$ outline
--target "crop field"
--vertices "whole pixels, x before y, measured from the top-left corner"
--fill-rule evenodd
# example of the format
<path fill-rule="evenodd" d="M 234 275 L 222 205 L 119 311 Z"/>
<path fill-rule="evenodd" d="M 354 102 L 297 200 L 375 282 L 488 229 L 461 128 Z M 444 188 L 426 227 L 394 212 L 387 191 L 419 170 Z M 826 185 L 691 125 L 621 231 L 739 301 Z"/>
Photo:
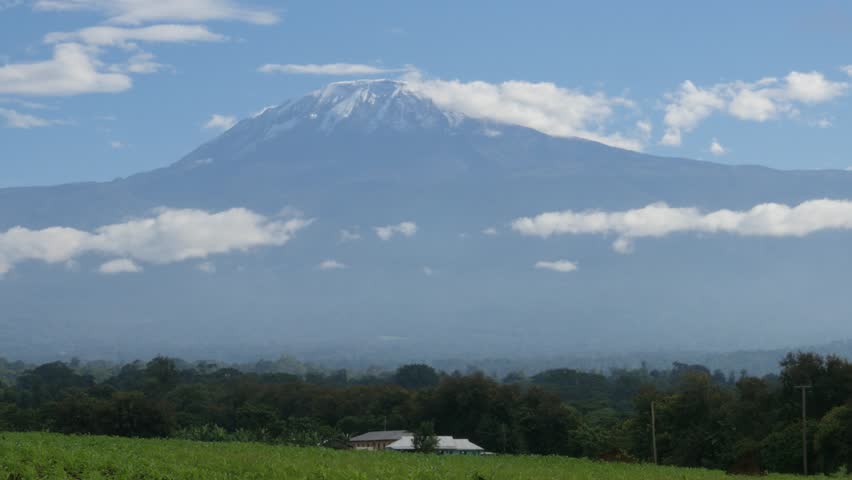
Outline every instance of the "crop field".
<path fill-rule="evenodd" d="M 702 480 L 733 478 L 720 471 L 608 463 L 560 457 L 508 456 L 464 457 L 378 452 L 339 451 L 319 448 L 300 448 L 247 443 L 208 443 L 172 440 L 149 440 L 87 436 L 69 436 L 41 433 L 0 433 L 0 480 L 47 479 L 131 479 L 135 480 L 178 479 L 297 479 L 314 480 L 420 479 L 427 480 L 566 479 L 589 480 L 628 479 L 653 479 Z M 769 476 L 770 479 L 797 478 L 792 476 Z"/>

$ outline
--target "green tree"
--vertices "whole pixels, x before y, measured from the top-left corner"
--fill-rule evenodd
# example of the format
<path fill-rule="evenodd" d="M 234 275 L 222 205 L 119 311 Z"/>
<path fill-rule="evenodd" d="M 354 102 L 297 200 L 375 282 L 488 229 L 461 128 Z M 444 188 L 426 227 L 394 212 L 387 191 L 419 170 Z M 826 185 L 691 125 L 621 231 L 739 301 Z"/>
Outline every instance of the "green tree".
<path fill-rule="evenodd" d="M 396 371 L 393 377 L 393 382 L 407 389 L 416 389 L 432 387 L 439 383 L 440 378 L 437 372 L 430 366 L 423 364 L 412 364 L 399 367 Z"/>
<path fill-rule="evenodd" d="M 161 395 L 171 390 L 178 384 L 179 378 L 179 373 L 177 369 L 176 362 L 172 359 L 160 356 L 153 359 L 147 364 L 144 371 L 145 385 L 146 392 L 156 395 Z"/>
<path fill-rule="evenodd" d="M 831 474 L 843 467 L 848 471 L 852 468 L 852 407 L 845 405 L 833 409 L 822 418 L 814 435 L 814 444 L 818 457 L 819 463 L 824 473 Z"/>
<path fill-rule="evenodd" d="M 422 453 L 431 453 L 435 452 L 439 445 L 439 440 L 435 432 L 433 422 L 423 422 L 414 432 L 412 443 L 415 451 Z"/>

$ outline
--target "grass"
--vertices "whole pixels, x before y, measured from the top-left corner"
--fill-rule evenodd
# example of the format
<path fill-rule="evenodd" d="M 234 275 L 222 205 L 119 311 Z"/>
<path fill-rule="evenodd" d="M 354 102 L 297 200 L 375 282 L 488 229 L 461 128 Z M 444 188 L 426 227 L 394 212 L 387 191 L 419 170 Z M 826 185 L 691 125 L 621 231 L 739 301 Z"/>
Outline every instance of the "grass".
<path fill-rule="evenodd" d="M 560 457 L 510 456 L 462 457 L 380 452 L 338 451 L 328 449 L 287 447 L 247 443 L 208 443 L 174 440 L 151 440 L 87 436 L 67 436 L 43 433 L 0 433 L 0 480 L 57 479 L 212 480 L 223 479 L 352 480 L 439 480 L 528 480 L 569 479 L 573 480 L 650 479 L 704 480 L 733 478 L 720 471 L 606 463 Z M 796 478 L 791 476 L 768 476 L 774 480 Z"/>

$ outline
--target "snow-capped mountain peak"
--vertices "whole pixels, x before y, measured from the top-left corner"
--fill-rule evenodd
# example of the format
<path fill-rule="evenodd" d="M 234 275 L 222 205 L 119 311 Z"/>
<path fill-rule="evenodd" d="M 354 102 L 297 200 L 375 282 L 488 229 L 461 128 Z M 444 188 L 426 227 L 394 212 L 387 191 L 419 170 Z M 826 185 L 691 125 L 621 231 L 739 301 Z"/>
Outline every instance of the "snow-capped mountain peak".
<path fill-rule="evenodd" d="M 429 99 L 418 95 L 408 88 L 405 82 L 385 79 L 336 82 L 302 97 L 265 111 L 255 119 L 265 124 L 267 138 L 295 129 L 304 128 L 330 133 L 339 129 L 359 131 L 369 133 L 385 129 L 396 131 L 407 131 L 419 129 L 443 129 L 456 127 L 463 118 L 461 114 L 441 110 Z"/>

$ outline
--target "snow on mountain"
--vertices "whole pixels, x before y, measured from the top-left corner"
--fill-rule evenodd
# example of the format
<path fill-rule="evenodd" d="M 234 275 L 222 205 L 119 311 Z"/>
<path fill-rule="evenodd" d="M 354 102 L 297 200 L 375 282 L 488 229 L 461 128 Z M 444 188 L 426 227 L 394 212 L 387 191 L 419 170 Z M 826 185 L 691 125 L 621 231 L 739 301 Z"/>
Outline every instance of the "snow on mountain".
<path fill-rule="evenodd" d="M 249 119 L 237 129 L 256 128 L 255 120 L 263 123 L 265 129 L 264 138 L 271 138 L 283 132 L 302 127 L 330 133 L 339 128 L 359 130 L 363 132 L 374 132 L 380 129 L 389 129 L 395 131 L 410 131 L 416 129 L 450 129 L 459 125 L 464 118 L 461 114 L 440 110 L 431 100 L 418 96 L 401 81 L 385 80 L 359 80 L 334 83 L 278 107 L 268 109 L 254 119 Z"/>

